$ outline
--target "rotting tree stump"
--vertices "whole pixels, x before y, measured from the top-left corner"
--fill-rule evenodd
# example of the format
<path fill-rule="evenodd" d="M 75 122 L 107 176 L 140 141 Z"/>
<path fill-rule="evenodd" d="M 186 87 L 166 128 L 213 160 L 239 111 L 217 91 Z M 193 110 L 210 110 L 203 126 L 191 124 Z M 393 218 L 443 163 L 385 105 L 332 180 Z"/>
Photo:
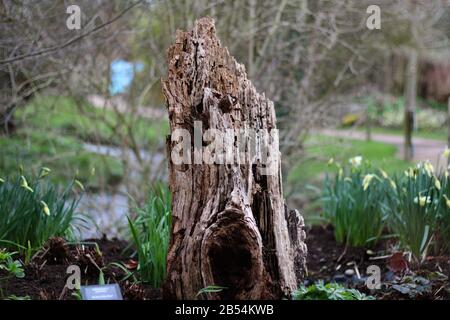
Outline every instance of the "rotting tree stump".
<path fill-rule="evenodd" d="M 163 290 L 163 297 L 169 299 L 278 299 L 289 294 L 297 287 L 305 272 L 306 246 L 304 242 L 303 219 L 297 210 L 287 210 L 283 198 L 279 148 L 274 107 L 272 102 L 257 91 L 247 78 L 244 66 L 238 63 L 221 44 L 216 35 L 214 22 L 210 17 L 197 20 L 192 30 L 185 32 L 178 31 L 175 42 L 168 50 L 168 77 L 162 82 L 169 115 L 171 134 L 166 142 L 169 159 L 169 186 L 172 193 L 172 208 L 173 222 L 167 262 L 167 277 Z M 227 287 L 221 291 L 197 296 L 198 290 L 213 285 Z M 243 135 L 226 134 L 219 139 L 220 143 L 207 144 L 219 134 L 244 131 Z M 221 147 L 226 146 L 228 151 L 221 156 Z M 183 143 L 189 147 L 184 149 L 179 147 Z"/>

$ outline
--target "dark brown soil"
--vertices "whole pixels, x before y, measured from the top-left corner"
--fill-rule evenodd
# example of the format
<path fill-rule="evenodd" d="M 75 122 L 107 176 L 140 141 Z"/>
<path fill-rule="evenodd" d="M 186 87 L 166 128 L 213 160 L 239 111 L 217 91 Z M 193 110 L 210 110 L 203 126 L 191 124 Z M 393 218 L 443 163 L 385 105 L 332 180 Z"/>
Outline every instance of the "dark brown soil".
<path fill-rule="evenodd" d="M 349 287 L 356 288 L 368 294 L 374 295 L 379 299 L 449 299 L 450 282 L 448 278 L 450 274 L 450 256 L 429 257 L 426 261 L 419 265 L 410 261 L 405 257 L 403 262 L 408 266 L 407 270 L 396 270 L 392 254 L 396 252 L 395 240 L 381 240 L 371 248 L 348 248 L 335 242 L 333 228 L 329 226 L 312 226 L 307 231 L 306 241 L 308 248 L 308 255 L 307 259 L 308 275 L 305 284 L 310 284 L 319 280 L 326 282 L 333 281 L 341 283 Z M 407 294 L 403 294 L 392 288 L 392 284 L 397 284 L 407 277 L 422 277 L 430 280 L 431 288 L 428 292 L 411 297 Z M 369 290 L 365 284 L 367 266 L 374 265 L 380 267 L 382 288 L 378 290 Z M 353 275 L 346 275 L 346 270 L 352 270 Z M 357 275 L 356 269 L 360 274 L 360 278 Z M 436 277 L 438 273 L 441 277 Z M 442 279 L 442 275 L 447 277 Z"/>
<path fill-rule="evenodd" d="M 86 245 L 77 245 L 65 244 L 66 249 L 62 249 L 60 241 L 51 240 L 51 245 L 47 245 L 25 268 L 25 277 L 21 279 L 13 278 L 1 284 L 4 296 L 14 295 L 18 297 L 28 296 L 32 299 L 55 300 L 61 299 L 68 300 L 76 299 L 74 291 L 65 289 L 66 280 L 69 275 L 66 271 L 68 266 L 73 264 L 79 266 L 81 270 L 81 285 L 94 285 L 99 283 L 99 277 L 100 273 L 94 262 L 101 268 L 105 267 L 104 276 L 106 283 L 119 283 L 125 300 L 141 300 L 160 299 L 161 294 L 159 289 L 155 289 L 145 284 L 136 284 L 123 280 L 125 274 L 123 270 L 109 264 L 121 262 L 125 263 L 129 261 L 129 254 L 126 250 L 127 243 L 116 239 L 110 240 L 105 239 L 97 240 L 85 240 Z M 101 253 L 100 255 L 92 243 L 97 243 Z M 55 247 L 49 247 L 55 244 Z M 0 270 L 0 279 L 2 275 Z"/>
<path fill-rule="evenodd" d="M 332 226 L 313 226 L 307 230 L 308 260 L 307 258 L 308 273 L 305 283 L 309 284 L 321 280 L 325 282 L 334 281 L 339 282 L 349 287 L 356 288 L 379 299 L 450 299 L 449 291 L 450 285 L 448 278 L 450 274 L 450 256 L 429 257 L 420 267 L 409 262 L 407 270 L 392 272 L 393 259 L 389 257 L 395 252 L 395 241 L 381 241 L 372 248 L 348 248 L 335 242 Z M 125 274 L 123 270 L 110 264 L 120 262 L 132 266 L 134 262 L 130 262 L 130 252 L 126 250 L 127 242 L 115 239 L 111 240 L 104 238 L 86 240 L 83 246 L 79 245 L 65 244 L 59 239 L 52 239 L 44 249 L 34 257 L 33 261 L 25 267 L 25 276 L 22 280 L 14 278 L 0 284 L 3 291 L 4 296 L 14 295 L 18 297 L 28 296 L 32 299 L 56 300 L 61 299 L 76 299 L 72 291 L 64 289 L 68 275 L 66 271 L 69 265 L 74 264 L 79 265 L 82 273 L 82 285 L 91 285 L 99 283 L 99 274 L 98 269 L 93 263 L 104 269 L 104 275 L 106 283 L 119 283 L 125 300 L 152 300 L 161 298 L 161 291 L 145 284 L 134 284 L 130 281 L 122 280 Z M 431 287 L 429 291 L 413 297 L 392 289 L 392 282 L 402 277 L 401 275 L 418 276 L 430 279 Z M 383 285 L 380 290 L 368 290 L 365 284 L 366 270 L 369 265 L 376 265 L 380 267 Z M 447 275 L 446 279 L 432 279 L 435 274 Z M 100 256 L 92 243 L 97 243 L 101 253 Z M 353 275 L 348 275 L 348 270 L 353 270 Z M 4 271 L 0 271 L 0 279 L 4 275 Z M 360 272 L 359 278 L 355 270 Z"/>

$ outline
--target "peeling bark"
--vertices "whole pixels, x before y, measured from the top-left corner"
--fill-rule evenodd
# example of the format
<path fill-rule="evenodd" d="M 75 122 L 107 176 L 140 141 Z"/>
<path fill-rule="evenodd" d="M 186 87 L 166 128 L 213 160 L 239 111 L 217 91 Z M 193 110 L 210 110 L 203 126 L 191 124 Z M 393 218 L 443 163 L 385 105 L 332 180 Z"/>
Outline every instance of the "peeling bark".
<path fill-rule="evenodd" d="M 173 221 L 171 239 L 167 261 L 167 278 L 163 290 L 164 298 L 177 299 L 209 298 L 214 299 L 276 299 L 287 295 L 299 285 L 305 271 L 306 247 L 304 243 L 303 219 L 297 211 L 287 209 L 284 204 L 280 166 L 273 175 L 265 175 L 261 173 L 265 166 L 260 160 L 264 155 L 246 156 L 244 162 L 239 156 L 240 143 L 231 140 L 233 160 L 237 163 L 213 164 L 195 164 L 194 159 L 197 152 L 193 144 L 188 156 L 193 164 L 179 164 L 169 161 L 169 184 L 173 200 L 172 207 Z M 171 134 L 166 142 L 169 159 L 178 141 L 173 136 L 174 130 L 182 128 L 194 136 L 194 121 L 201 121 L 202 130 L 215 129 L 219 130 L 248 128 L 271 131 L 277 128 L 273 103 L 262 94 L 258 93 L 246 76 L 245 67 L 237 62 L 219 42 L 212 18 L 202 18 L 196 22 L 194 28 L 187 32 L 178 31 L 175 42 L 168 50 L 168 77 L 162 82 L 169 115 Z M 196 297 L 198 290 L 211 285 L 219 285 L 227 288 L 220 292 Z M 278 144 L 271 144 L 268 152 L 280 159 Z"/>

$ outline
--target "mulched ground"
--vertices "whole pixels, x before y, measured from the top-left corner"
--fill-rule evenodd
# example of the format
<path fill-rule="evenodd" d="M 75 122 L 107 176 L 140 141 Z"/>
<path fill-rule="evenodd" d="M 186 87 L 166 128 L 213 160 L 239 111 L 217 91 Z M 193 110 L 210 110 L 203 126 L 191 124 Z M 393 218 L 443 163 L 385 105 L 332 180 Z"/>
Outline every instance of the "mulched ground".
<path fill-rule="evenodd" d="M 443 299 L 450 300 L 450 280 L 450 255 L 430 257 L 420 265 L 409 260 L 407 255 L 404 255 L 396 250 L 396 242 L 392 240 L 386 240 L 378 242 L 372 249 L 348 248 L 335 242 L 332 226 L 313 226 L 307 230 L 306 242 L 308 247 L 308 256 L 307 260 L 308 274 L 306 284 L 320 280 L 329 281 L 335 281 L 375 296 L 379 299 L 429 299 L 438 300 Z M 382 287 L 378 290 L 369 290 L 365 284 L 367 266 L 376 265 L 380 268 Z M 423 278 L 429 280 L 429 284 L 422 286 Z M 408 284 L 412 279 L 418 280 Z"/>
<path fill-rule="evenodd" d="M 86 240 L 84 246 L 67 244 L 61 240 L 56 239 L 34 258 L 32 262 L 25 269 L 25 277 L 21 279 L 15 278 L 1 284 L 5 296 L 14 295 L 20 297 L 28 296 L 32 299 L 51 300 L 71 300 L 76 299 L 71 290 L 64 289 L 67 278 L 66 270 L 69 265 L 79 265 L 81 270 L 81 285 L 95 285 L 99 283 L 99 270 L 97 266 L 101 268 L 108 266 L 104 271 L 105 283 L 119 283 L 125 300 L 147 300 L 160 299 L 161 295 L 160 291 L 144 284 L 134 284 L 130 281 L 123 281 L 125 273 L 121 269 L 109 264 L 119 262 L 130 263 L 129 254 L 126 249 L 128 243 L 116 239 L 108 240 L 104 238 L 100 240 Z M 95 249 L 94 242 L 98 244 L 101 254 Z M 0 278 L 2 277 L 0 270 Z"/>
<path fill-rule="evenodd" d="M 327 282 L 335 281 L 375 296 L 379 299 L 450 299 L 450 283 L 448 278 L 450 274 L 450 256 L 430 257 L 419 266 L 411 262 L 400 253 L 396 253 L 394 241 L 381 241 L 374 247 L 370 249 L 345 248 L 334 241 L 333 229 L 329 226 L 313 226 L 307 230 L 308 257 L 307 261 L 308 273 L 305 284 L 309 284 L 319 280 Z M 79 265 L 81 270 L 82 285 L 99 284 L 99 268 L 104 268 L 105 283 L 119 283 L 125 300 L 152 300 L 161 298 L 161 291 L 144 284 L 134 284 L 130 281 L 122 280 L 125 274 L 123 270 L 110 264 L 122 262 L 132 269 L 135 262 L 130 257 L 126 242 L 120 240 L 96 239 L 86 240 L 84 245 L 68 244 L 57 238 L 50 241 L 25 269 L 26 276 L 21 279 L 14 278 L 0 284 L 5 296 L 14 295 L 20 297 L 28 296 L 32 299 L 76 299 L 72 291 L 64 289 L 68 275 L 66 271 L 69 265 Z M 365 284 L 367 266 L 376 265 L 381 268 L 382 288 L 378 290 L 369 290 Z M 414 282 L 412 285 L 404 285 L 405 279 L 428 279 L 430 283 L 423 286 Z M 97 243 L 101 256 L 95 248 L 93 243 Z M 0 270 L 0 279 L 4 275 L 4 271 Z"/>

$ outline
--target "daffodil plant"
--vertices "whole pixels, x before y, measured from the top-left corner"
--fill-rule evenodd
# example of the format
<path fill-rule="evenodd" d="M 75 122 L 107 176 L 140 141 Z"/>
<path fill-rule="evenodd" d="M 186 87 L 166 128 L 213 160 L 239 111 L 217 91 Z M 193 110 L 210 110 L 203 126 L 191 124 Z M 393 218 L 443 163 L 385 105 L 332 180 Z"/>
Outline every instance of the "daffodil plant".
<path fill-rule="evenodd" d="M 440 213 L 443 208 L 445 198 L 443 194 L 443 186 L 447 184 L 447 178 L 443 174 L 437 175 L 433 166 L 428 162 L 421 162 L 416 167 L 412 167 L 405 171 L 404 175 L 397 176 L 395 179 L 396 188 L 386 193 L 389 205 L 387 207 L 390 228 L 399 238 L 403 246 L 411 251 L 416 258 L 421 259 L 425 256 L 432 240 L 435 236 Z"/>
<path fill-rule="evenodd" d="M 5 247 L 12 246 L 20 250 L 27 250 L 40 247 L 48 238 L 55 236 L 64 236 L 70 238 L 74 238 L 78 227 L 87 221 L 80 215 L 75 213 L 79 198 L 74 191 L 74 182 L 70 183 L 65 189 L 61 189 L 49 182 L 47 178 L 51 171 L 47 168 L 42 168 L 37 178 L 28 177 L 21 171 L 17 177 L 3 177 L 0 186 L 0 246 Z"/>
<path fill-rule="evenodd" d="M 323 200 L 323 205 L 325 217 L 329 220 L 334 227 L 336 241 L 340 243 L 345 243 L 352 246 L 367 246 L 375 243 L 380 236 L 383 229 L 384 217 L 382 208 L 384 199 L 382 190 L 383 186 L 381 178 L 378 174 L 370 172 L 370 164 L 364 163 L 362 157 L 356 157 L 349 160 L 351 168 L 339 168 L 339 172 L 332 178 L 326 176 Z"/>
<path fill-rule="evenodd" d="M 444 182 L 442 183 L 443 197 L 442 196 L 438 222 L 438 239 L 439 245 L 442 249 L 446 250 L 450 250 L 450 183 L 448 179 L 448 176 L 444 176 Z"/>

